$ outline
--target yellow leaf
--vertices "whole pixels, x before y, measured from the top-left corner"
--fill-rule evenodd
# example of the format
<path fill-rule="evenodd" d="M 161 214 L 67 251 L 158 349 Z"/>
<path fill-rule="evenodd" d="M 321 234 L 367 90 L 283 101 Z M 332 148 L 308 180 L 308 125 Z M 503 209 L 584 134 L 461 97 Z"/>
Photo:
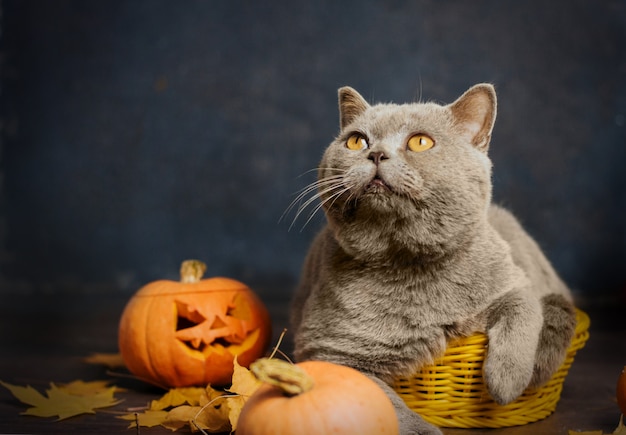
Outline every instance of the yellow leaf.
<path fill-rule="evenodd" d="M 164 427 L 173 431 L 175 431 L 186 425 L 190 423 L 194 418 L 201 408 L 197 406 L 182 405 L 174 408 L 168 412 L 166 417 L 161 424 Z"/>
<path fill-rule="evenodd" d="M 232 385 L 228 391 L 237 395 L 236 397 L 229 397 L 226 399 L 229 407 L 229 418 L 233 432 L 236 431 L 237 423 L 241 410 L 250 396 L 259 388 L 262 383 L 247 369 L 239 365 L 235 356 L 234 363 L 234 371 L 232 379 Z"/>
<path fill-rule="evenodd" d="M 151 410 L 147 410 L 142 413 L 132 414 L 127 414 L 122 416 L 116 417 L 124 420 L 131 421 L 129 428 L 135 428 L 138 422 L 139 426 L 146 427 L 152 427 L 160 425 L 164 422 L 167 416 L 168 411 L 158 410 L 157 411 Z"/>
<path fill-rule="evenodd" d="M 224 400 L 219 398 L 225 394 L 208 386 L 206 388 L 196 387 L 184 387 L 171 389 L 160 398 L 151 402 L 150 409 L 137 415 L 140 426 L 151 427 L 160 425 L 170 430 L 175 431 L 186 425 L 190 427 L 192 431 L 196 431 L 200 428 L 208 432 L 216 433 L 230 431 L 230 424 L 228 416 L 228 407 Z M 120 418 L 131 421 L 131 428 L 136 426 L 135 414 L 128 414 Z"/>
<path fill-rule="evenodd" d="M 228 418 L 227 412 L 223 413 L 211 407 L 203 408 L 199 406 L 193 406 L 183 405 L 174 408 L 168 412 L 167 416 L 162 426 L 173 431 L 175 431 L 188 424 L 192 431 L 196 431 L 200 429 L 212 433 L 229 432 L 231 427 Z"/>
<path fill-rule="evenodd" d="M 202 396 L 206 396 L 206 389 L 199 387 L 183 387 L 181 388 L 174 388 L 170 390 L 158 400 L 153 400 L 150 405 L 150 410 L 161 410 L 186 404 L 193 406 L 199 405 Z"/>
<path fill-rule="evenodd" d="M 200 406 L 204 406 L 211 402 L 215 404 L 222 404 L 226 403 L 224 399 L 217 399 L 225 395 L 224 391 L 217 390 L 213 388 L 210 385 L 206 387 L 205 393 L 200 399 Z"/>
<path fill-rule="evenodd" d="M 93 353 L 93 354 L 83 359 L 86 363 L 103 365 L 111 369 L 118 368 L 122 368 L 126 366 L 121 356 L 121 354 L 117 353 Z"/>
<path fill-rule="evenodd" d="M 114 388 L 116 392 L 126 391 L 125 390 L 114 386 L 109 388 L 110 381 L 93 381 L 85 382 L 81 380 L 77 380 L 69 383 L 60 385 L 58 388 L 70 394 L 75 395 L 82 396 L 89 395 L 100 392 L 108 390 L 110 388 Z"/>
<path fill-rule="evenodd" d="M 13 395 L 20 401 L 33 407 L 26 410 L 21 414 L 43 417 L 48 417 L 57 416 L 59 420 L 85 413 L 95 413 L 95 409 L 100 408 L 113 406 L 121 402 L 114 399 L 113 395 L 115 391 L 115 387 L 111 387 L 105 390 L 93 394 L 77 396 L 58 388 L 55 384 L 51 384 L 51 388 L 47 390 L 47 397 L 43 395 L 33 388 L 29 386 L 23 387 L 10 384 L 0 381 L 1 385 L 10 390 Z"/>
<path fill-rule="evenodd" d="M 227 396 L 224 396 L 223 392 L 207 389 L 209 401 L 203 405 L 199 414 L 195 417 L 194 424 L 191 425 L 193 431 L 198 427 L 208 432 L 215 433 L 228 432 L 235 431 L 232 428 L 229 417 L 230 409 L 227 400 Z"/>

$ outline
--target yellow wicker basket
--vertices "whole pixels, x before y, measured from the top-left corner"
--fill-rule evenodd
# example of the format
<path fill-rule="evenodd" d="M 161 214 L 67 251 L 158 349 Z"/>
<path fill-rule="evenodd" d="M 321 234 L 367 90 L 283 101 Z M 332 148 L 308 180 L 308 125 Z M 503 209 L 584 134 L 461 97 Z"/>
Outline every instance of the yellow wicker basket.
<path fill-rule="evenodd" d="M 482 363 L 486 351 L 487 337 L 483 334 L 476 334 L 450 343 L 445 354 L 432 365 L 421 370 L 412 377 L 398 379 L 393 387 L 409 407 L 429 422 L 441 427 L 474 428 L 495 428 L 522 425 L 542 419 L 550 415 L 554 410 L 560 397 L 563 383 L 577 351 L 583 347 L 589 336 L 590 318 L 583 312 L 577 309 L 577 324 L 575 335 L 569 348 L 564 362 L 548 383 L 537 389 L 528 389 L 516 401 L 504 406 L 497 405 L 490 397 L 482 381 Z"/>

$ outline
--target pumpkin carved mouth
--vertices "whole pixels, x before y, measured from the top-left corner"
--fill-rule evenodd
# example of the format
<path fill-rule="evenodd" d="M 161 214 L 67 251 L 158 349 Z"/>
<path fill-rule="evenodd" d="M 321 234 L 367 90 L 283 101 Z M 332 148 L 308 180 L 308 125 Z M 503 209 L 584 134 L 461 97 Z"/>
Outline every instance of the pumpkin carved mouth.
<path fill-rule="evenodd" d="M 208 351 L 210 347 L 227 347 L 234 344 L 241 344 L 249 333 L 250 329 L 245 320 L 234 316 L 236 307 L 233 305 L 227 307 L 223 313 L 219 312 L 205 315 L 196 307 L 188 304 L 183 301 L 175 300 L 175 307 L 177 316 L 175 337 L 189 349 L 204 352 Z"/>

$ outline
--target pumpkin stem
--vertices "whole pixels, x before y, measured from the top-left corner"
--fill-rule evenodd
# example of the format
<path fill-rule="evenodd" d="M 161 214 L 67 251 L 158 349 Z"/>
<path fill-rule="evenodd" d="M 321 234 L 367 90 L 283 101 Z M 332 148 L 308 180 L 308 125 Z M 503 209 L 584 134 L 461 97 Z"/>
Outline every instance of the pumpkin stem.
<path fill-rule="evenodd" d="M 288 396 L 295 396 L 306 392 L 312 389 L 314 384 L 313 379 L 301 368 L 295 365 L 279 359 L 261 358 L 250 364 L 250 370 L 260 381 L 265 382 L 278 387 Z"/>
<path fill-rule="evenodd" d="M 184 283 L 193 283 L 197 282 L 201 280 L 207 268 L 206 264 L 199 260 L 192 260 L 186 260 L 182 262 L 180 270 L 181 282 Z"/>

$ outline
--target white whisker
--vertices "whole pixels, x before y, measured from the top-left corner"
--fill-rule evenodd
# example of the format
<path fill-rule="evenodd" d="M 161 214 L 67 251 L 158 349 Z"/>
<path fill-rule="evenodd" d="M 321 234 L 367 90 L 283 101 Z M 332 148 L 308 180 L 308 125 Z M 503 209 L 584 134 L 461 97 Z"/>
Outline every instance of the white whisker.
<path fill-rule="evenodd" d="M 338 172 L 343 173 L 347 172 L 347 170 L 343 169 L 328 167 L 318 167 L 305 171 L 296 178 L 300 178 L 312 172 L 318 172 L 321 170 L 330 171 L 334 171 Z"/>
<path fill-rule="evenodd" d="M 296 214 L 289 229 L 291 229 L 295 223 L 298 218 L 307 207 L 317 200 L 321 198 L 325 195 L 334 191 L 342 187 L 343 187 L 343 183 L 335 183 L 330 185 L 330 187 L 318 192 L 298 207 Z M 310 220 L 310 217 L 307 221 L 307 224 Z M 331 197 L 335 195 L 333 194 Z"/>
<path fill-rule="evenodd" d="M 333 176 L 320 180 L 316 181 L 310 184 L 299 191 L 296 197 L 290 204 L 280 217 L 279 222 L 281 222 L 286 215 L 291 212 L 292 209 L 309 194 L 325 186 L 335 184 L 341 184 L 342 176 Z"/>
<path fill-rule="evenodd" d="M 317 167 L 303 173 L 298 177 L 301 177 L 312 172 L 333 174 L 317 180 L 307 185 L 295 193 L 295 197 L 288 206 L 279 219 L 280 223 L 295 209 L 295 215 L 289 227 L 290 231 L 298 219 L 304 212 L 308 208 L 316 201 L 324 198 L 320 203 L 313 208 L 301 230 L 302 231 L 320 209 L 328 202 L 332 201 L 331 205 L 345 193 L 352 189 L 345 185 L 344 175 L 349 171 L 345 169 L 327 167 Z"/>
<path fill-rule="evenodd" d="M 318 204 L 310 214 L 307 220 L 304 224 L 300 231 L 302 231 L 312 219 L 319 210 L 327 203 L 332 199 L 331 207 L 338 198 L 346 192 L 350 190 L 350 187 L 345 187 L 339 191 L 334 193 Z"/>

